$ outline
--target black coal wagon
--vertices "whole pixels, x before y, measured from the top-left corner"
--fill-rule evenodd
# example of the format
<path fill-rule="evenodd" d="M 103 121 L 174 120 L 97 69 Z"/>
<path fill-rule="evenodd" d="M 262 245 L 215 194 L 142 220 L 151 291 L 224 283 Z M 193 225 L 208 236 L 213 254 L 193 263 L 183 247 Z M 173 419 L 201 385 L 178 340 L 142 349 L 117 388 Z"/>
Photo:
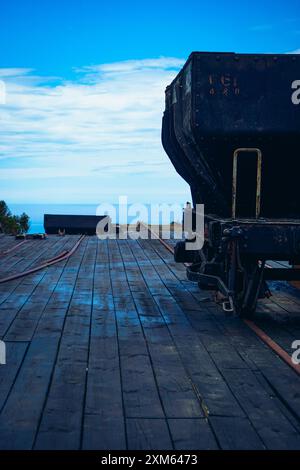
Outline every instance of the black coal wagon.
<path fill-rule="evenodd" d="M 187 277 L 203 288 L 216 290 L 225 310 L 235 311 L 244 316 L 250 317 L 255 310 L 258 297 L 268 295 L 267 280 L 300 280 L 300 270 L 294 268 L 300 261 L 300 55 L 292 54 L 277 55 L 193 52 L 180 72 L 166 90 L 166 103 L 162 128 L 162 144 L 177 171 L 190 186 L 195 214 L 196 204 L 205 204 L 205 240 L 202 250 L 187 251 L 185 242 L 177 242 L 174 259 L 179 262 L 189 262 Z M 270 268 L 267 260 L 284 260 L 290 263 L 287 268 Z"/>

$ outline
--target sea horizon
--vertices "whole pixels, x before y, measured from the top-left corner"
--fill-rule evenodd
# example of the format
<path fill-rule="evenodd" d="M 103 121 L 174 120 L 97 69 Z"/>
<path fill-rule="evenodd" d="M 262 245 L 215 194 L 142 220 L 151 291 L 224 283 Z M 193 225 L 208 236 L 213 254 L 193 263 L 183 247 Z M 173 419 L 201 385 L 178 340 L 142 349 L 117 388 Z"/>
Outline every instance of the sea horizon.
<path fill-rule="evenodd" d="M 89 203 L 85 204 L 67 203 L 68 204 L 62 203 L 10 203 L 8 205 L 12 214 L 17 215 L 21 215 L 24 211 L 30 218 L 30 228 L 28 233 L 45 233 L 43 222 L 45 214 L 93 215 L 96 215 L 99 204 L 95 204 Z M 120 206 L 116 203 L 111 205 L 116 209 L 115 217 L 112 217 L 112 223 L 124 223 L 124 221 L 120 220 L 118 208 Z M 151 219 L 152 224 L 157 224 L 161 223 L 161 219 L 156 217 L 155 220 Z M 151 203 L 143 203 L 143 205 L 147 207 L 148 213 L 150 214 Z M 142 216 L 141 218 L 142 221 L 146 222 Z M 179 218 L 176 222 L 182 222 Z"/>

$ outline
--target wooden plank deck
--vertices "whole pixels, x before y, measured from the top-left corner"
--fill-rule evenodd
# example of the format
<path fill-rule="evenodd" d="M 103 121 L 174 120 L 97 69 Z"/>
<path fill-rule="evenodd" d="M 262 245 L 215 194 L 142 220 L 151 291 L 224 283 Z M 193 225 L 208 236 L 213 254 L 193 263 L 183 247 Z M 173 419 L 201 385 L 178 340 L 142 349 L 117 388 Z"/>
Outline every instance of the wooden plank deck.
<path fill-rule="evenodd" d="M 72 257 L 34 274 L 0 285 L 0 337 L 7 344 L 7 365 L 0 365 L 0 449 L 275 449 L 300 449 L 300 378 L 269 349 L 255 335 L 239 318 L 226 316 L 212 301 L 209 294 L 186 280 L 184 266 L 175 263 L 171 254 L 156 240 L 117 240 L 101 241 L 94 237 L 86 237 Z M 300 338 L 300 297 L 295 289 L 281 288 L 269 300 L 260 302 L 256 322 L 290 354 L 292 340 Z M 32 240 L 0 258 L 0 278 L 33 267 L 73 246 L 79 237 L 73 236 L 49 236 L 47 240 Z M 0 236 L 0 251 L 14 244 L 11 238 Z"/>

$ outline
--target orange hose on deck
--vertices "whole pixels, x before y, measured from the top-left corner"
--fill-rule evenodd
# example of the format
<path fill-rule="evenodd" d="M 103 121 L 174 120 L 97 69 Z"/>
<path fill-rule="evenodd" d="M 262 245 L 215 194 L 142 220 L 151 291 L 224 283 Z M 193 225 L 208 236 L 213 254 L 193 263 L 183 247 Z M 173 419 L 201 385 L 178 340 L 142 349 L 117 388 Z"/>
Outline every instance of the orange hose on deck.
<path fill-rule="evenodd" d="M 255 334 L 283 360 L 285 362 L 299 375 L 300 375 L 300 364 L 294 364 L 289 354 L 282 348 L 252 321 L 245 319 L 244 318 L 244 323 L 255 332 Z"/>
<path fill-rule="evenodd" d="M 262 330 L 253 322 L 247 319 L 243 319 L 244 323 L 271 349 L 290 367 L 300 376 L 300 364 L 294 364 L 290 355 L 273 340 Z M 157 239 L 172 253 L 174 254 L 174 249 L 169 245 L 154 232 L 150 228 L 144 224 L 141 224 L 148 229 L 150 233 L 154 234 Z M 184 263 L 185 266 L 188 266 L 188 263 Z"/>
<path fill-rule="evenodd" d="M 27 241 L 25 240 L 12 247 L 8 249 L 1 252 L 0 251 L 0 255 L 5 255 L 13 251 L 17 248 L 26 243 Z"/>
<path fill-rule="evenodd" d="M 85 235 L 82 235 L 70 251 L 64 250 L 63 252 L 56 256 L 48 260 L 44 263 L 34 268 L 9 276 L 5 278 L 0 279 L 0 284 L 26 276 L 34 273 L 40 270 L 48 267 L 61 261 L 68 259 L 76 250 L 85 237 Z"/>

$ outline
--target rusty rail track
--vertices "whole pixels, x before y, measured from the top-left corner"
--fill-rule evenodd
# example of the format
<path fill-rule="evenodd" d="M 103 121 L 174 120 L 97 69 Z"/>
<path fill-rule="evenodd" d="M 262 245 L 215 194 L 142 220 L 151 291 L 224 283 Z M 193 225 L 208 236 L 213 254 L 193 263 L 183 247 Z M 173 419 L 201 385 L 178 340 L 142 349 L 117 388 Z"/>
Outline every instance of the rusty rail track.
<path fill-rule="evenodd" d="M 0 284 L 23 277 L 29 275 L 53 265 L 61 261 L 66 260 L 72 256 L 73 254 L 77 249 L 85 237 L 85 235 L 82 235 L 75 244 L 72 248 L 71 250 L 65 250 L 63 251 L 59 254 L 54 257 L 49 259 L 43 263 L 35 267 L 25 271 L 0 279 Z"/>
<path fill-rule="evenodd" d="M 277 343 L 271 338 L 258 326 L 253 321 L 245 319 L 241 319 L 259 338 L 262 341 L 274 352 L 294 371 L 300 376 L 300 364 L 294 364 L 289 354 Z M 140 223 L 158 240 L 159 240 L 162 245 L 170 252 L 174 255 L 174 249 L 164 240 L 148 226 L 146 224 Z M 182 263 L 186 266 L 190 265 L 187 263 Z"/>
<path fill-rule="evenodd" d="M 0 256 L 3 256 L 10 253 L 10 252 L 14 251 L 18 248 L 28 242 L 26 241 L 28 240 L 25 240 L 17 244 L 10 248 L 0 252 Z"/>

